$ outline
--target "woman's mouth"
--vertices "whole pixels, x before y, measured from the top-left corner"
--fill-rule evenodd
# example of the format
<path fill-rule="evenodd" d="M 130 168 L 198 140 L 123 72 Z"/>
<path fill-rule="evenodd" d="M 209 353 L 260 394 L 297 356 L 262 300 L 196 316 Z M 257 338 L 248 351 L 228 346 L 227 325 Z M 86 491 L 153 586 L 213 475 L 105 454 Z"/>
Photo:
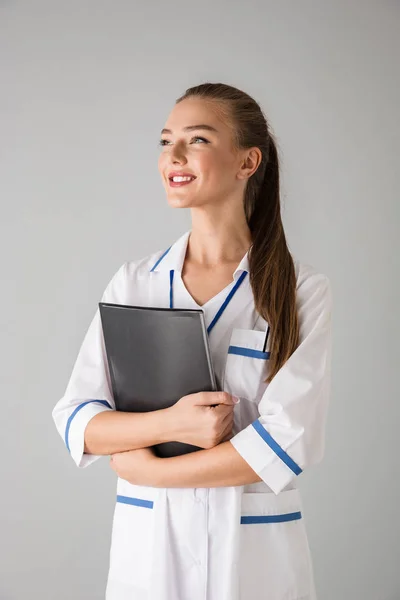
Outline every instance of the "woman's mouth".
<path fill-rule="evenodd" d="M 173 178 L 169 178 L 169 182 L 171 187 L 179 187 L 190 184 L 197 177 L 186 177 L 174 176 Z"/>

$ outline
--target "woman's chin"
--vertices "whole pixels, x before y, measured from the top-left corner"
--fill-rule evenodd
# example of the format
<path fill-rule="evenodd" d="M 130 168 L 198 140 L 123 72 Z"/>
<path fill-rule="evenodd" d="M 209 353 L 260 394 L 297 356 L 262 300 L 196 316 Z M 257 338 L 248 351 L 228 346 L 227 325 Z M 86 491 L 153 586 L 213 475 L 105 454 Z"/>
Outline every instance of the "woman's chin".
<path fill-rule="evenodd" d="M 173 195 L 168 195 L 167 199 L 168 203 L 171 207 L 176 207 L 189 208 L 195 205 L 195 203 L 191 197 L 187 196 L 181 196 L 181 197 Z"/>

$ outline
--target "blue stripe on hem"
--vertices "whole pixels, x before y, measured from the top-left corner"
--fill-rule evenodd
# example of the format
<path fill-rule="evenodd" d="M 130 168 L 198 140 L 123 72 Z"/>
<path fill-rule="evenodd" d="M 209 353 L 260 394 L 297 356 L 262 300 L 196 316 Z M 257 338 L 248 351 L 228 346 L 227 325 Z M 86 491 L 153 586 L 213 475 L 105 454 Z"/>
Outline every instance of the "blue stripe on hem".
<path fill-rule="evenodd" d="M 117 495 L 117 502 L 125 504 L 143 507 L 152 509 L 153 507 L 153 501 L 145 500 L 137 498 L 130 497 L 119 495 Z"/>
<path fill-rule="evenodd" d="M 236 346 L 229 346 L 228 350 L 228 354 L 242 355 L 248 357 L 266 360 L 270 359 L 270 352 L 265 352 L 253 349 Z"/>
<path fill-rule="evenodd" d="M 292 521 L 301 519 L 302 517 L 301 512 L 296 512 L 292 513 L 277 515 L 273 515 L 251 516 L 241 516 L 241 524 L 250 524 L 271 523 L 275 523 Z"/>
<path fill-rule="evenodd" d="M 68 450 L 70 453 L 69 438 L 69 432 L 72 420 L 81 409 L 88 404 L 93 403 L 103 404 L 111 409 L 112 409 L 112 407 L 107 401 L 103 400 L 91 400 L 86 402 L 85 402 L 77 406 L 68 419 L 66 426 L 65 437 L 65 443 Z"/>
<path fill-rule="evenodd" d="M 295 462 L 272 437 L 266 430 L 257 418 L 252 424 L 256 431 L 284 463 L 297 475 L 302 474 L 302 469 Z"/>

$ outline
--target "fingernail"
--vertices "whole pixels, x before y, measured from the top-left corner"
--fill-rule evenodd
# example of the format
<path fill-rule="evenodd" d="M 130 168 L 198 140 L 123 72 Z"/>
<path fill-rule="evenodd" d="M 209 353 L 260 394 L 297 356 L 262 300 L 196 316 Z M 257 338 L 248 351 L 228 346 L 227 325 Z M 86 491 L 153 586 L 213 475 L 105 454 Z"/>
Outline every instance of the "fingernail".
<path fill-rule="evenodd" d="M 233 399 L 234 403 L 238 403 L 240 402 L 240 398 L 236 396 L 233 396 Z"/>

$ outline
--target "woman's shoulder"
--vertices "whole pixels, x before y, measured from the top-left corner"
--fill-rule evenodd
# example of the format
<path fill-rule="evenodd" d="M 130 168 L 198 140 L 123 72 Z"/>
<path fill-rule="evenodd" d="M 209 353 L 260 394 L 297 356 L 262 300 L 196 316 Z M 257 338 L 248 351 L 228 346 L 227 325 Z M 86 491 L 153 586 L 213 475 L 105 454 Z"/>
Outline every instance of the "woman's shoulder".
<path fill-rule="evenodd" d="M 165 249 L 160 249 L 146 254 L 138 258 L 128 260 L 121 266 L 127 278 L 137 277 L 141 278 L 150 276 L 150 272 L 151 273 L 154 266 L 159 260 L 165 252 Z"/>
<path fill-rule="evenodd" d="M 329 284 L 330 282 L 328 275 L 324 272 L 318 269 L 313 265 L 309 263 L 292 256 L 296 275 L 297 287 L 299 287 L 308 281 L 323 282 Z"/>
<path fill-rule="evenodd" d="M 134 290 L 140 289 L 142 283 L 146 283 L 146 279 L 150 277 L 152 267 L 162 254 L 163 250 L 159 250 L 147 254 L 135 259 L 128 260 L 121 264 L 114 272 L 106 287 L 103 298 L 107 298 L 107 301 L 114 302 L 122 301 L 127 297 L 128 291 L 132 294 Z"/>
<path fill-rule="evenodd" d="M 318 269 L 313 265 L 292 256 L 294 264 L 296 277 L 296 290 L 298 298 L 301 303 L 306 302 L 311 297 L 319 298 L 331 302 L 331 282 L 329 276 L 324 272 Z"/>

